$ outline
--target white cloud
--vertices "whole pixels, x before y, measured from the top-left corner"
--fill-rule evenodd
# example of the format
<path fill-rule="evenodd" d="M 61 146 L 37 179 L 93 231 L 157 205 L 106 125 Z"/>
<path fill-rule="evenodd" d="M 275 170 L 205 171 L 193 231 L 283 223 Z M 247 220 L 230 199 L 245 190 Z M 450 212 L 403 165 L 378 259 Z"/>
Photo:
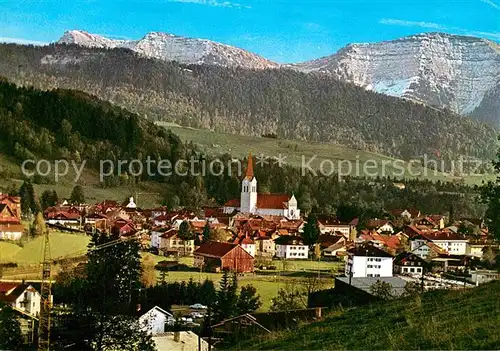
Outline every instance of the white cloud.
<path fill-rule="evenodd" d="M 382 19 L 377 22 L 385 25 L 391 25 L 407 27 L 414 27 L 430 29 L 444 32 L 453 33 L 460 35 L 470 36 L 484 38 L 488 38 L 494 40 L 500 40 L 500 32 L 489 32 L 465 29 L 463 28 L 448 26 L 430 22 L 414 21 L 401 20 L 395 19 Z"/>
<path fill-rule="evenodd" d="M 250 6 L 244 5 L 241 4 L 228 1 L 208 0 L 167 0 L 167 2 L 171 2 L 188 3 L 203 5 L 218 7 L 239 8 L 251 8 Z"/>
<path fill-rule="evenodd" d="M 50 44 L 47 42 L 38 41 L 32 40 L 19 38 L 1 37 L 0 38 L 0 43 L 15 43 L 25 45 L 36 45 L 41 46 Z"/>
<path fill-rule="evenodd" d="M 490 6 L 498 10 L 500 10 L 500 5 L 499 5 L 494 2 L 490 0 L 479 0 L 482 2 L 489 5 Z"/>
<path fill-rule="evenodd" d="M 416 27 L 432 29 L 441 30 L 446 30 L 449 29 L 445 26 L 436 23 L 419 21 L 409 21 L 405 20 L 389 19 L 382 19 L 378 21 L 380 24 L 393 25 L 409 27 Z"/>

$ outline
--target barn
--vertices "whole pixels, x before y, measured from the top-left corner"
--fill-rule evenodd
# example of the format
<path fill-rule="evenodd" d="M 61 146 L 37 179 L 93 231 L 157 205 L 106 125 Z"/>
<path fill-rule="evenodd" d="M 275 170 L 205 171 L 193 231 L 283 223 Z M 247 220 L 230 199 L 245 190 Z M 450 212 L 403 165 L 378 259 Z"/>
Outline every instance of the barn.
<path fill-rule="evenodd" d="M 251 255 L 239 245 L 230 243 L 217 242 L 213 241 L 209 241 L 202 244 L 194 253 L 194 263 L 195 267 L 213 271 L 222 271 L 226 270 L 243 273 L 244 272 L 252 272 L 254 268 L 254 257 Z"/>

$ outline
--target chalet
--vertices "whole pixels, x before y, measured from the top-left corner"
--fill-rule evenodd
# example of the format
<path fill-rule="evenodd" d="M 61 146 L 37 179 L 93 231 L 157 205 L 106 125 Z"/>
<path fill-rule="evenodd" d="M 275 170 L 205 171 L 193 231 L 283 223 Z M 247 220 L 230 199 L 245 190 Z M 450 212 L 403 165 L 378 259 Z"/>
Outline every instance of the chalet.
<path fill-rule="evenodd" d="M 86 216 L 85 217 L 84 223 L 86 224 L 90 224 L 92 225 L 99 221 L 107 221 L 107 217 L 105 215 L 98 213 L 93 213 L 95 214 L 90 214 Z"/>
<path fill-rule="evenodd" d="M 252 256 L 255 257 L 256 253 L 256 245 L 254 241 L 248 235 L 242 235 L 237 237 L 233 242 L 234 244 L 238 244 L 239 245 Z"/>
<path fill-rule="evenodd" d="M 10 305 L 14 308 L 20 310 L 33 316 L 38 316 L 40 312 L 41 294 L 29 284 L 20 283 L 0 282 L 0 301 L 1 301 Z"/>
<path fill-rule="evenodd" d="M 182 240 L 178 235 L 178 230 L 172 228 L 162 233 L 159 237 L 159 249 L 167 254 L 178 253 L 176 254 L 188 255 L 192 254 L 195 248 L 195 240 Z"/>
<path fill-rule="evenodd" d="M 389 212 L 395 217 L 400 217 L 408 219 L 416 218 L 421 216 L 421 212 L 417 209 L 396 209 Z"/>
<path fill-rule="evenodd" d="M 24 227 L 21 223 L 20 219 L 17 215 L 16 211 L 11 208 L 8 204 L 4 203 L 0 203 L 0 239 L 7 240 L 18 240 L 21 238 L 24 231 Z"/>
<path fill-rule="evenodd" d="M 276 249 L 276 257 L 290 259 L 308 259 L 309 249 L 308 245 L 305 245 L 302 238 L 298 236 L 287 235 L 285 236 L 281 236 L 275 239 Z"/>
<path fill-rule="evenodd" d="M 432 242 L 426 241 L 420 241 L 416 240 L 411 242 L 411 252 L 421 258 L 425 260 L 430 258 L 435 257 L 441 254 L 447 254 L 447 251 Z"/>
<path fill-rule="evenodd" d="M 429 232 L 423 233 L 418 236 L 411 238 L 411 251 L 421 246 L 425 242 L 432 242 L 446 251 L 451 254 L 458 255 L 464 255 L 467 253 L 468 239 L 457 233 L 449 231 L 437 231 L 433 232 Z"/>
<path fill-rule="evenodd" d="M 395 273 L 403 274 L 418 275 L 422 275 L 427 268 L 427 262 L 419 256 L 413 253 L 409 252 L 402 252 L 395 257 L 393 264 Z"/>
<path fill-rule="evenodd" d="M 238 211 L 243 214 L 247 214 L 268 215 L 285 217 L 289 219 L 300 219 L 300 210 L 298 207 L 297 201 L 294 195 L 291 196 L 283 194 L 266 194 L 257 192 L 257 180 L 254 175 L 253 168 L 253 160 L 249 154 L 246 175 L 242 182 L 242 187 L 240 199 L 234 199 L 229 201 L 224 205 L 223 212 L 229 214 Z"/>
<path fill-rule="evenodd" d="M 239 272 L 252 272 L 254 268 L 254 257 L 251 255 L 239 245 L 230 243 L 226 243 L 211 241 L 202 244 L 194 253 L 194 266 L 198 268 L 204 268 L 210 270 L 221 271 L 225 270 Z"/>
<path fill-rule="evenodd" d="M 317 215 L 317 219 L 321 234 L 334 233 L 339 232 L 349 238 L 353 229 L 356 225 L 352 222 L 343 222 L 339 220 L 335 217 L 326 215 Z"/>
<path fill-rule="evenodd" d="M 3 204 L 8 206 L 19 220 L 21 219 L 21 198 L 18 196 L 11 196 L 7 194 L 4 194 L 0 193 L 0 205 Z"/>
<path fill-rule="evenodd" d="M 351 242 L 343 235 L 334 235 L 324 234 L 319 237 L 318 241 L 320 244 L 321 249 L 322 247 L 323 256 L 330 257 L 345 256 L 348 246 Z"/>
<path fill-rule="evenodd" d="M 375 231 L 363 230 L 357 241 L 364 242 L 371 242 L 374 246 L 387 250 L 385 251 L 395 252 L 401 249 L 401 243 L 400 236 L 396 235 L 386 235 L 380 234 Z"/>
<path fill-rule="evenodd" d="M 165 332 L 165 325 L 174 325 L 175 320 L 172 314 L 164 310 L 157 306 L 155 306 L 143 315 L 139 317 L 139 322 L 143 330 L 147 332 L 151 335 L 154 335 Z"/>
<path fill-rule="evenodd" d="M 166 206 L 160 206 L 162 207 L 158 207 L 146 210 L 149 214 L 149 218 L 152 219 L 153 219 L 161 215 L 164 215 L 168 213 L 168 210 Z"/>
<path fill-rule="evenodd" d="M 392 255 L 370 244 L 361 244 L 363 245 L 358 245 L 354 248 L 347 251 L 348 258 L 345 271 L 346 276 L 357 277 L 392 277 L 393 275 Z"/>
<path fill-rule="evenodd" d="M 394 233 L 394 227 L 390 221 L 386 219 L 375 219 L 368 221 L 367 226 L 366 224 L 367 229 L 374 230 L 379 234 L 383 234 L 387 233 L 392 234 Z"/>

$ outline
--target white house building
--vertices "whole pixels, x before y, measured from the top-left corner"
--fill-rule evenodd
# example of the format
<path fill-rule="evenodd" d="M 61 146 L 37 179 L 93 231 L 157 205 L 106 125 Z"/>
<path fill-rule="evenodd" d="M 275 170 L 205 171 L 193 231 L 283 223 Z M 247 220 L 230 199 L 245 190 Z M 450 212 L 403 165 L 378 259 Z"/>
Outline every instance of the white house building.
<path fill-rule="evenodd" d="M 33 316 L 38 316 L 40 312 L 41 300 L 41 294 L 34 288 L 31 285 L 19 283 L 0 282 L 0 301 L 6 302 L 13 307 L 26 313 Z"/>
<path fill-rule="evenodd" d="M 370 244 L 365 244 L 363 245 L 359 245 L 352 249 L 347 251 L 348 257 L 345 269 L 346 276 L 359 277 L 393 277 L 393 256 L 386 252 Z"/>
<path fill-rule="evenodd" d="M 308 245 L 304 245 L 303 240 L 301 237 L 289 235 L 285 235 L 275 239 L 276 247 L 276 257 L 290 259 L 308 259 L 309 249 Z"/>
<path fill-rule="evenodd" d="M 453 255 L 466 255 L 468 251 L 468 239 L 467 239 L 459 234 L 449 231 L 438 231 L 434 232 L 429 232 L 422 234 L 417 237 L 413 238 L 411 242 L 411 251 L 416 250 L 420 247 L 425 243 L 430 242 L 438 246 L 442 249 Z M 417 251 L 414 252 L 417 254 Z"/>
<path fill-rule="evenodd" d="M 264 215 L 281 216 L 290 219 L 300 219 L 300 210 L 298 207 L 297 201 L 294 195 L 291 196 L 279 194 L 263 194 L 257 192 L 257 181 L 254 176 L 253 167 L 253 163 L 251 155 L 249 155 L 246 175 L 242 182 L 242 187 L 240 199 L 234 199 L 227 202 L 222 209 L 224 213 L 229 214 L 235 211 L 245 214 Z"/>
<path fill-rule="evenodd" d="M 141 326 L 143 330 L 148 332 L 152 335 L 154 335 L 165 332 L 165 325 L 174 325 L 175 320 L 172 314 L 164 310 L 157 306 L 156 306 L 138 318 Z"/>

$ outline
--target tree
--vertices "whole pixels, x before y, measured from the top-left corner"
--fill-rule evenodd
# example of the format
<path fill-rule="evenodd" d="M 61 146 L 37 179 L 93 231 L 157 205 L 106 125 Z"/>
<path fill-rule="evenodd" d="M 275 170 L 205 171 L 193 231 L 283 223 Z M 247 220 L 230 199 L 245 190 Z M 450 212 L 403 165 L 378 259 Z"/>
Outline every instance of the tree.
<path fill-rule="evenodd" d="M 307 245 L 311 246 L 317 243 L 320 233 L 319 225 L 316 217 L 314 214 L 310 214 L 307 220 L 307 222 L 304 226 L 303 235 L 304 243 Z"/>
<path fill-rule="evenodd" d="M 155 261 L 152 257 L 151 255 L 147 255 L 142 261 L 142 263 L 141 284 L 145 287 L 150 287 L 155 285 L 157 281 L 156 271 L 155 266 Z"/>
<path fill-rule="evenodd" d="M 219 283 L 219 289 L 217 292 L 216 302 L 214 307 L 214 312 L 216 320 L 220 321 L 230 317 L 237 313 L 236 307 L 237 299 L 237 278 L 234 272 L 231 278 L 229 271 L 224 271 L 223 275 Z"/>
<path fill-rule="evenodd" d="M 25 180 L 21 186 L 19 191 L 19 195 L 21 198 L 21 210 L 24 215 L 36 214 L 39 211 L 40 207 L 37 201 L 32 183 L 28 180 Z"/>
<path fill-rule="evenodd" d="M 410 281 L 405 284 L 404 289 L 403 295 L 406 296 L 413 296 L 418 295 L 422 292 L 422 288 L 421 284 L 417 282 Z"/>
<path fill-rule="evenodd" d="M 288 281 L 284 289 L 280 288 L 276 297 L 272 298 L 270 310 L 273 311 L 286 311 L 305 308 L 308 306 L 303 302 L 305 301 L 304 296 L 305 295 L 303 291 L 301 291 L 297 285 Z"/>
<path fill-rule="evenodd" d="M 260 300 L 260 296 L 256 294 L 256 288 L 251 285 L 247 285 L 242 287 L 239 295 L 236 307 L 239 314 L 251 313 L 258 309 L 262 304 Z"/>
<path fill-rule="evenodd" d="M 211 236 L 211 240 L 221 242 L 227 242 L 228 238 L 228 233 L 225 229 L 221 228 L 216 228 L 212 231 Z"/>
<path fill-rule="evenodd" d="M 23 341 L 20 324 L 15 315 L 14 310 L 9 306 L 0 301 L 0 349 L 16 350 L 21 348 Z"/>
<path fill-rule="evenodd" d="M 55 190 L 49 191 L 51 190 L 45 190 L 42 194 L 40 200 L 40 204 L 42 209 L 44 210 L 49 207 L 57 205 L 58 199 L 58 198 L 57 194 Z"/>
<path fill-rule="evenodd" d="M 73 204 L 81 204 L 85 203 L 85 197 L 84 192 L 82 186 L 78 185 L 76 185 L 73 189 L 71 194 L 70 197 L 70 202 Z"/>
<path fill-rule="evenodd" d="M 59 318 L 67 319 L 60 322 L 67 325 L 66 334 L 58 336 L 63 340 L 74 342 L 76 348 L 83 349 L 90 347 L 95 350 L 155 350 L 149 334 L 141 329 L 136 313 L 136 308 L 139 302 L 139 290 L 141 286 L 141 266 L 138 241 L 120 241 L 118 233 L 105 234 L 97 231 L 92 237 L 87 255 L 88 260 L 85 271 L 86 279 L 84 279 L 72 304 L 72 313 Z M 109 245 L 101 248 L 103 244 Z"/>
<path fill-rule="evenodd" d="M 372 295 L 382 299 L 386 300 L 394 298 L 393 289 L 391 284 L 380 280 L 376 280 L 378 281 L 371 286 L 370 287 L 370 291 Z"/>
<path fill-rule="evenodd" d="M 178 233 L 179 238 L 183 240 L 184 251 L 183 252 L 185 256 L 186 254 L 186 241 L 195 239 L 194 238 L 194 234 L 191 232 L 191 228 L 189 222 L 185 221 L 184 221 L 180 224 L 179 228 Z"/>
<path fill-rule="evenodd" d="M 36 215 L 32 225 L 30 229 L 30 233 L 32 237 L 43 236 L 46 232 L 48 230 L 46 226 L 44 218 L 42 212 L 38 212 Z"/>
<path fill-rule="evenodd" d="M 208 220 L 206 224 L 204 227 L 202 235 L 203 235 L 203 241 L 205 242 L 209 240 L 210 240 L 211 232 L 210 226 L 208 222 Z"/>
<path fill-rule="evenodd" d="M 498 159 L 493 162 L 494 168 L 498 175 L 496 181 L 494 182 L 491 181 L 484 185 L 481 190 L 482 200 L 487 206 L 484 217 L 485 221 L 490 233 L 498 240 L 500 240 L 500 216 L 498 215 L 500 212 L 500 150 L 497 154 Z"/>

